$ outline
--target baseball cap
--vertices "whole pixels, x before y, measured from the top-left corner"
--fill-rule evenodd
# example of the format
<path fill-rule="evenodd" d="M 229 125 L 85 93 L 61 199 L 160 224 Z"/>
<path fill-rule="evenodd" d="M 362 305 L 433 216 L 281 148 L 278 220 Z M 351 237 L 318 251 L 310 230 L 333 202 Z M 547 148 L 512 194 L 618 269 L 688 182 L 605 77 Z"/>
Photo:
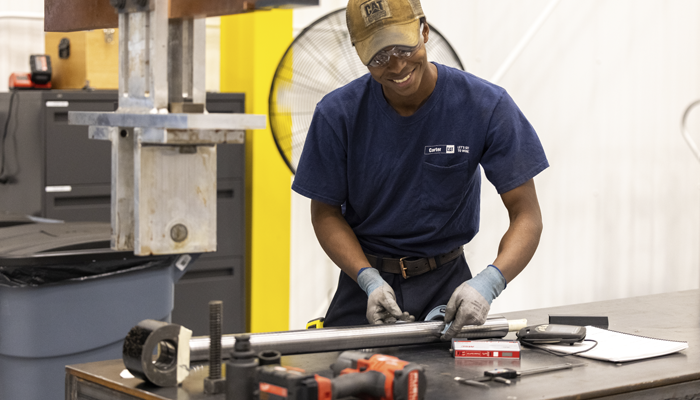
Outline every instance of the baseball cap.
<path fill-rule="evenodd" d="M 381 50 L 389 46 L 401 46 L 414 47 L 418 45 L 422 39 L 420 31 L 420 18 L 425 17 L 419 0 L 349 0 L 346 11 L 347 24 L 352 42 L 363 64 L 368 65 L 373 57 Z"/>

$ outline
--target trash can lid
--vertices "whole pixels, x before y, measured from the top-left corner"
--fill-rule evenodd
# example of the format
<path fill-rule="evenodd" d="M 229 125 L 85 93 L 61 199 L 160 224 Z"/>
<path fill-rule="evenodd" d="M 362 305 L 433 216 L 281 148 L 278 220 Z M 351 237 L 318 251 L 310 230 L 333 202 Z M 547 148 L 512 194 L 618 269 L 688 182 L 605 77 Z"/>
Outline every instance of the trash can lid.
<path fill-rule="evenodd" d="M 38 223 L 19 225 L 0 229 L 0 265 L 29 265 L 97 261 L 125 259 L 138 257 L 130 251 L 115 251 L 110 248 L 111 228 L 110 223 L 96 222 L 66 222 L 64 223 Z"/>
<path fill-rule="evenodd" d="M 0 228 L 10 227 L 12 226 L 30 224 L 34 222 L 32 219 L 25 215 L 10 212 L 6 211 L 0 211 Z"/>

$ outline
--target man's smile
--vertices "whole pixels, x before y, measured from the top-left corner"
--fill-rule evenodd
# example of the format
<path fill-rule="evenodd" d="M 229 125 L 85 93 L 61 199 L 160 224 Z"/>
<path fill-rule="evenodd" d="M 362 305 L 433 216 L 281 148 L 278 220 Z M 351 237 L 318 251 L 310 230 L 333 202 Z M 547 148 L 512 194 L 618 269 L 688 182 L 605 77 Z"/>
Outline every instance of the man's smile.
<path fill-rule="evenodd" d="M 410 72 L 410 73 L 403 78 L 402 79 L 398 79 L 394 80 L 392 78 L 392 81 L 398 84 L 400 84 L 406 82 L 412 75 L 413 71 Z"/>

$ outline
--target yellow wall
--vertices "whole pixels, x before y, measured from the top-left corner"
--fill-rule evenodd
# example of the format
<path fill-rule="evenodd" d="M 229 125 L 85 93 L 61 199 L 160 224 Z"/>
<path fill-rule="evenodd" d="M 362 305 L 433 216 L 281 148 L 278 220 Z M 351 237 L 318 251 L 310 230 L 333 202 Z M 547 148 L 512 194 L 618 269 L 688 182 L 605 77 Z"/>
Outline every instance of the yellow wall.
<path fill-rule="evenodd" d="M 290 190 L 291 174 L 278 152 L 271 133 L 269 129 L 250 131 L 246 133 L 246 209 L 247 239 L 248 327 L 250 332 L 263 332 L 287 330 L 289 321 L 290 214 Z M 268 115 L 268 98 L 274 72 L 284 52 L 293 39 L 292 22 L 292 10 L 271 10 L 221 17 L 221 52 L 220 87 L 222 92 L 243 92 L 246 96 L 246 113 Z"/>
<path fill-rule="evenodd" d="M 45 32 L 45 53 L 51 57 L 52 70 L 52 85 L 54 89 L 81 89 L 89 82 L 90 87 L 97 89 L 118 89 L 119 46 L 118 42 L 119 34 L 118 29 L 114 29 L 111 43 L 106 41 L 104 31 L 100 30 L 69 32 Z M 70 56 L 66 59 L 60 59 L 58 55 L 58 46 L 62 38 L 70 39 Z"/>

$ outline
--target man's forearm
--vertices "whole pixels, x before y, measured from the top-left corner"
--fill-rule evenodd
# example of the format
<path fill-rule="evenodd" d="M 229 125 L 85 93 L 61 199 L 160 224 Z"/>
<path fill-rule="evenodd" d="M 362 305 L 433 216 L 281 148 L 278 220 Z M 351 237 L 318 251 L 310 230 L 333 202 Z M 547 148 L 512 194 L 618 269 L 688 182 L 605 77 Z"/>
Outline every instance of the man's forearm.
<path fill-rule="evenodd" d="M 313 200 L 311 202 L 311 209 L 312 223 L 318 240 L 321 246 L 332 261 L 341 268 L 341 270 L 353 279 L 357 281 L 357 275 L 361 269 L 370 266 L 356 236 L 342 215 L 340 207 L 333 206 Z"/>
<path fill-rule="evenodd" d="M 497 257 L 493 263 L 502 273 L 508 283 L 523 270 L 532 258 L 538 246 L 542 229 L 542 219 L 533 181 L 531 180 L 525 184 L 502 195 L 503 200 L 509 213 L 510 221 L 510 226 L 500 242 Z"/>

